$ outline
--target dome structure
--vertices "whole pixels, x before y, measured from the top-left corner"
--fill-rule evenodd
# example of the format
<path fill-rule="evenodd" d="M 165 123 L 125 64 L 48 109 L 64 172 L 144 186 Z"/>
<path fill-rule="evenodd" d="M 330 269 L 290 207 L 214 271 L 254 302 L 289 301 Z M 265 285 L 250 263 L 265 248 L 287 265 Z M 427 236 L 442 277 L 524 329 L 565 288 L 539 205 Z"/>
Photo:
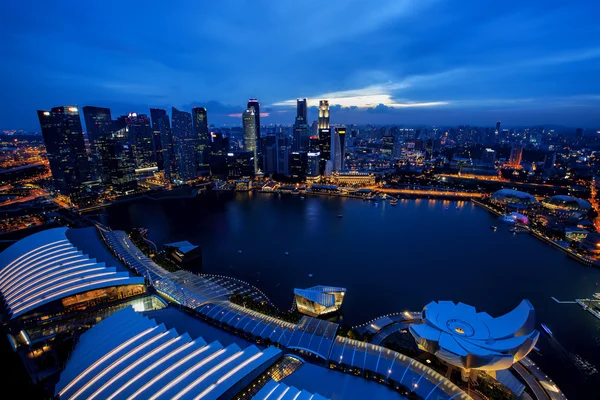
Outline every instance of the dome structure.
<path fill-rule="evenodd" d="M 571 196 L 565 195 L 557 195 L 546 199 L 542 201 L 542 205 L 548 209 L 568 211 L 573 211 L 588 212 L 592 208 L 591 203 L 587 201 L 582 199 Z"/>
<path fill-rule="evenodd" d="M 493 193 L 490 200 L 493 202 L 504 205 L 509 205 L 515 207 L 524 208 L 538 203 L 534 196 L 528 193 L 515 190 L 511 189 L 502 189 Z"/>
<path fill-rule="evenodd" d="M 539 332 L 535 328 L 535 315 L 533 307 L 529 301 L 523 300 L 514 310 L 500 317 L 494 318 L 484 312 L 477 312 L 474 307 L 461 303 L 456 304 L 450 301 L 431 302 L 423 308 L 422 315 L 423 323 L 410 326 L 410 332 L 415 339 L 419 348 L 435 355 L 440 359 L 452 365 L 468 370 L 473 369 L 491 371 L 507 369 L 527 355 L 535 345 L 539 337 Z"/>

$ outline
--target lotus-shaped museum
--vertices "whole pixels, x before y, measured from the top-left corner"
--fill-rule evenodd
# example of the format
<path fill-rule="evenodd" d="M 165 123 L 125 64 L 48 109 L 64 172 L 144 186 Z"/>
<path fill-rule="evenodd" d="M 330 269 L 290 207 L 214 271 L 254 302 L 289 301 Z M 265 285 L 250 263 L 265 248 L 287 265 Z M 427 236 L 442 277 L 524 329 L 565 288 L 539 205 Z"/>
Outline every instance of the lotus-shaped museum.
<path fill-rule="evenodd" d="M 484 312 L 477 312 L 474 307 L 461 303 L 456 304 L 450 301 L 432 302 L 425 306 L 422 312 L 422 324 L 412 325 L 409 329 L 420 348 L 435 355 L 440 359 L 448 363 L 468 370 L 473 369 L 492 371 L 506 369 L 527 355 L 535 345 L 539 337 L 539 332 L 535 328 L 535 316 L 533 307 L 528 300 L 523 300 L 514 310 L 502 316 L 495 318 Z"/>

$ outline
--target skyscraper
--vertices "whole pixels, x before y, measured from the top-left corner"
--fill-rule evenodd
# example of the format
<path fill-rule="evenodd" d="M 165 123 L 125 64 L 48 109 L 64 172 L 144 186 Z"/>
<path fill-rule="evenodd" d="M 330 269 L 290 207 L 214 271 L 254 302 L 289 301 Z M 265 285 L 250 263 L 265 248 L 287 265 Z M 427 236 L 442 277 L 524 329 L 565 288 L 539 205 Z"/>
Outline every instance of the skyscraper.
<path fill-rule="evenodd" d="M 83 106 L 83 111 L 87 134 L 90 145 L 90 155 L 92 172 L 95 178 L 100 178 L 102 173 L 100 166 L 100 155 L 98 147 L 98 141 L 105 130 L 107 124 L 110 124 L 112 120 L 111 116 L 111 112 L 109 108 L 96 107 L 92 106 Z"/>
<path fill-rule="evenodd" d="M 345 165 L 346 143 L 346 127 L 338 127 L 336 129 L 340 147 L 339 146 L 340 152 L 338 170 L 342 170 L 345 169 Z"/>
<path fill-rule="evenodd" d="M 320 100 L 318 118 L 318 126 L 319 130 L 322 129 L 330 129 L 329 107 L 329 103 L 328 100 Z"/>
<path fill-rule="evenodd" d="M 264 151 L 264 174 L 271 175 L 277 172 L 277 136 L 273 135 L 267 135 L 262 137 L 262 143 L 263 141 L 262 147 Z"/>
<path fill-rule="evenodd" d="M 249 106 L 244 112 L 242 117 L 243 127 L 244 132 L 243 135 L 244 150 L 253 152 L 254 156 L 254 163 L 255 173 L 259 167 L 257 153 L 258 153 L 258 149 L 257 143 L 258 141 L 256 121 L 256 111 L 253 106 Z"/>
<path fill-rule="evenodd" d="M 155 167 L 157 166 L 155 156 L 153 134 L 150 122 L 150 118 L 146 115 L 134 113 L 130 113 L 126 116 L 121 116 L 118 120 L 122 120 L 125 126 L 125 133 L 134 156 L 135 162 L 135 167 L 139 169 Z"/>
<path fill-rule="evenodd" d="M 154 151 L 158 169 L 161 171 L 165 169 L 164 161 L 164 157 L 162 145 L 160 125 L 159 120 L 166 116 L 166 110 L 162 109 L 152 108 L 150 110 L 152 128 L 153 136 L 153 141 Z"/>
<path fill-rule="evenodd" d="M 289 137 L 277 137 L 277 174 L 289 175 L 289 157 L 291 149 Z"/>
<path fill-rule="evenodd" d="M 254 116 L 255 120 L 254 124 L 256 133 L 256 158 L 255 156 L 257 166 L 256 170 L 260 169 L 264 169 L 263 164 L 263 152 L 261 147 L 262 143 L 261 138 L 260 106 L 259 102 L 256 98 L 252 98 L 248 100 L 247 109 L 254 108 Z"/>
<path fill-rule="evenodd" d="M 523 145 L 513 145 L 510 155 L 509 164 L 512 167 L 520 167 L 523 149 Z"/>
<path fill-rule="evenodd" d="M 219 132 L 217 133 L 211 133 L 211 142 L 209 160 L 210 171 L 211 175 L 226 179 L 228 173 L 227 162 L 227 155 L 229 151 L 229 139 Z"/>
<path fill-rule="evenodd" d="M 495 136 L 495 142 L 498 143 L 501 141 L 500 138 L 500 133 L 501 133 L 500 129 L 501 125 L 501 121 L 498 120 L 496 123 Z"/>
<path fill-rule="evenodd" d="M 177 176 L 177 158 L 175 154 L 175 146 L 169 118 L 164 109 L 153 109 L 155 112 L 157 123 L 157 127 L 160 134 L 160 139 L 164 169 L 164 174 L 166 182 L 171 182 Z"/>
<path fill-rule="evenodd" d="M 309 126 L 307 122 L 307 106 L 306 99 L 297 99 L 297 114 L 294 125 L 292 151 L 308 151 L 310 133 L 309 132 Z"/>
<path fill-rule="evenodd" d="M 122 125 L 122 121 L 114 121 L 105 131 L 98 140 L 98 146 L 101 156 L 102 178 L 103 182 L 111 187 L 113 191 L 119 194 L 126 194 L 137 189 L 137 182 L 135 174 L 135 169 L 136 163 L 133 149 L 128 142 L 128 134 L 126 126 Z"/>
<path fill-rule="evenodd" d="M 173 107 L 172 110 L 172 124 L 173 140 L 177 162 L 178 178 L 182 181 L 187 181 L 197 177 L 196 170 L 195 154 L 196 150 L 195 144 L 196 140 L 192 126 L 192 118 L 190 113 L 179 110 Z"/>
<path fill-rule="evenodd" d="M 210 137 L 209 136 L 207 118 L 207 112 L 205 108 L 201 107 L 194 107 L 192 111 L 194 133 L 196 137 L 196 145 L 195 147 L 197 171 L 199 175 L 209 172 Z"/>
<path fill-rule="evenodd" d="M 291 177 L 302 180 L 306 178 L 308 167 L 308 157 L 307 152 L 291 152 L 290 155 L 290 165 L 289 163 Z"/>
<path fill-rule="evenodd" d="M 39 110 L 38 115 L 55 188 L 63 194 L 70 195 L 74 202 L 78 202 L 83 191 L 83 183 L 90 179 L 89 163 L 84 140 L 78 108 L 74 106 L 60 106 L 47 111 Z"/>

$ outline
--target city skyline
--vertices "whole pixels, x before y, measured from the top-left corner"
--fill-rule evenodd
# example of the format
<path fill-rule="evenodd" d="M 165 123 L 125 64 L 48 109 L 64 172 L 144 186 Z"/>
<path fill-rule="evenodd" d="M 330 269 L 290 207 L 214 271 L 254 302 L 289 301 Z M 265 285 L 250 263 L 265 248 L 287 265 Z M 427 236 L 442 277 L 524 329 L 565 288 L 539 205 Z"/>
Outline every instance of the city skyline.
<path fill-rule="evenodd" d="M 10 62 L 0 66 L 2 91 L 12 94 L 0 101 L 3 111 L 0 128 L 37 130 L 36 109 L 62 104 L 109 107 L 116 116 L 131 112 L 146 113 L 149 108 L 176 108 L 190 111 L 194 105 L 208 108 L 213 125 L 238 125 L 247 98 L 260 98 L 262 123 L 294 124 L 296 98 L 308 98 L 309 123 L 316 119 L 316 104 L 321 98 L 330 100 L 332 123 L 431 125 L 490 125 L 501 119 L 504 126 L 549 124 L 597 129 L 600 119 L 596 111 L 600 103 L 600 80 L 596 73 L 600 64 L 599 34 L 592 17 L 600 6 L 588 0 L 584 7 L 568 7 L 556 1 L 489 5 L 469 2 L 457 7 L 445 1 L 388 1 L 376 7 L 365 3 L 306 4 L 318 21 L 294 18 L 297 11 L 285 3 L 236 7 L 191 4 L 186 8 L 132 3 L 130 7 L 139 13 L 134 22 L 124 13 L 114 13 L 107 23 L 116 29 L 105 29 L 107 20 L 82 4 L 56 5 L 49 9 L 24 11 L 21 4 L 6 4 L 3 14 L 15 16 L 2 24 L 4 54 Z M 70 22 L 79 24 L 78 35 L 72 35 Z M 164 24 L 156 24 L 154 15 L 164 15 Z M 246 44 L 249 36 L 255 39 L 253 47 Z M 320 29 L 309 29 L 315 23 Z"/>

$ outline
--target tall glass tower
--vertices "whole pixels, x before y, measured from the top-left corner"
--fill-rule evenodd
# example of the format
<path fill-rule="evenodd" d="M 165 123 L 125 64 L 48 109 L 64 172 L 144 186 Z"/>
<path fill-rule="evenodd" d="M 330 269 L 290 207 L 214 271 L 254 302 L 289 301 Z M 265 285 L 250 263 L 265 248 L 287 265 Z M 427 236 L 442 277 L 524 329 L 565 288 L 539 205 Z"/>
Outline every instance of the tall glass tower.
<path fill-rule="evenodd" d="M 196 156 L 196 166 L 198 173 L 209 172 L 210 139 L 209 135 L 207 119 L 207 112 L 206 108 L 200 107 L 194 107 L 192 111 L 192 115 L 194 134 L 196 138 L 195 152 Z"/>
<path fill-rule="evenodd" d="M 254 156 L 254 171 L 256 172 L 259 167 L 258 159 L 257 142 L 258 142 L 256 121 L 257 121 L 255 108 L 250 106 L 244 112 L 242 117 L 243 127 L 243 134 L 244 150 L 253 152 Z"/>
<path fill-rule="evenodd" d="M 191 114 L 187 112 L 181 111 L 173 107 L 172 110 L 172 129 L 175 154 L 177 161 L 178 176 L 180 181 L 187 181 L 197 177 L 196 170 L 195 153 L 196 149 L 195 147 L 196 139 L 193 131 Z"/>

